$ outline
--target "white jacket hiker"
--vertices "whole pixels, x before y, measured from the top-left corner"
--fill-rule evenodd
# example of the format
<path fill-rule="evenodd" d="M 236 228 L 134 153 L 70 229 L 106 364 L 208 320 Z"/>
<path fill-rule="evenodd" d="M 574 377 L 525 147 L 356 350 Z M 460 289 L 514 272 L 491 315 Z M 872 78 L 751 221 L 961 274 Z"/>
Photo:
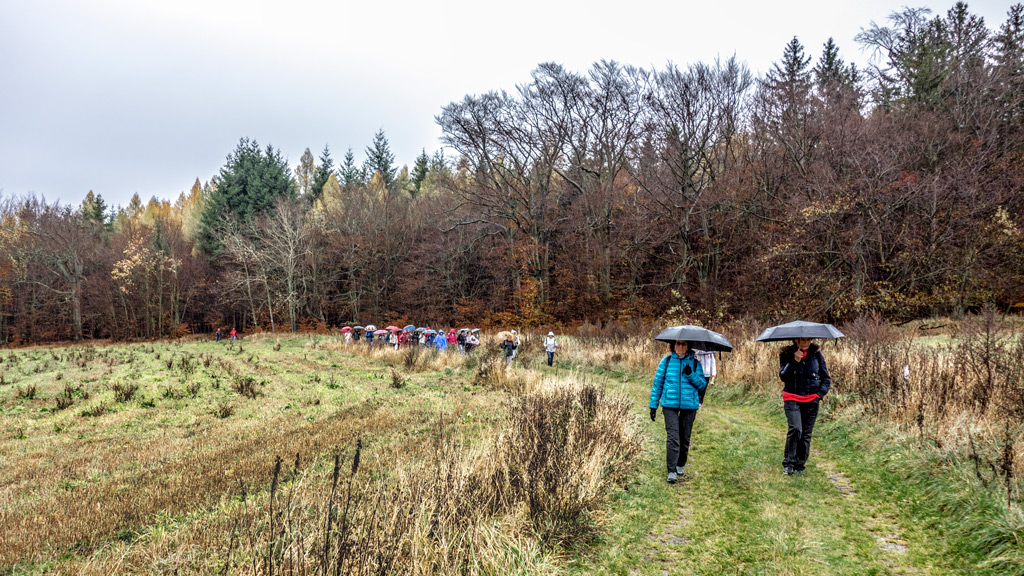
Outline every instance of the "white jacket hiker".
<path fill-rule="evenodd" d="M 553 358 L 557 345 L 553 332 L 549 332 L 547 336 L 544 341 L 544 347 L 547 354 L 547 361 L 549 366 L 552 366 L 553 362 Z"/>

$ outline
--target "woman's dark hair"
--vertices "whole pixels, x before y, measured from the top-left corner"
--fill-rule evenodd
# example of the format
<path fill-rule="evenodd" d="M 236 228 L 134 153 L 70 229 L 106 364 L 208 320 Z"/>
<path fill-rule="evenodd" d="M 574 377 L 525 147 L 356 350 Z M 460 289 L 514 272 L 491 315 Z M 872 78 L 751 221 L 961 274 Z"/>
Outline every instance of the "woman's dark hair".
<path fill-rule="evenodd" d="M 673 342 L 669 342 L 669 347 L 670 353 L 675 353 L 676 341 L 671 341 Z M 689 341 L 686 341 L 687 347 L 692 350 L 692 346 L 690 345 Z"/>

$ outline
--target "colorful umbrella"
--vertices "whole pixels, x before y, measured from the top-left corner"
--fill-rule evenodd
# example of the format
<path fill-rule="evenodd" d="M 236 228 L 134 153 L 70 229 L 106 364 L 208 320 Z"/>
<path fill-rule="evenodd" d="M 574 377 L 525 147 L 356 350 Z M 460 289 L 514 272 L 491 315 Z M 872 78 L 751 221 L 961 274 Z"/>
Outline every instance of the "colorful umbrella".
<path fill-rule="evenodd" d="M 385 330 L 389 331 L 400 330 L 400 328 L 396 326 L 390 325 L 386 327 Z"/>
<path fill-rule="evenodd" d="M 344 332 L 350 332 L 354 329 L 353 328 L 349 326 L 345 326 L 339 331 Z"/>
<path fill-rule="evenodd" d="M 373 332 L 374 335 L 379 335 L 388 334 L 388 330 L 382 329 L 381 329 Z"/>
<path fill-rule="evenodd" d="M 413 331 L 417 328 L 413 325 L 408 325 L 404 327 L 403 330 L 404 331 L 408 332 L 409 331 Z"/>
<path fill-rule="evenodd" d="M 366 329 L 362 326 L 358 326 L 358 325 L 353 328 L 353 329 L 357 331 L 361 331 Z"/>

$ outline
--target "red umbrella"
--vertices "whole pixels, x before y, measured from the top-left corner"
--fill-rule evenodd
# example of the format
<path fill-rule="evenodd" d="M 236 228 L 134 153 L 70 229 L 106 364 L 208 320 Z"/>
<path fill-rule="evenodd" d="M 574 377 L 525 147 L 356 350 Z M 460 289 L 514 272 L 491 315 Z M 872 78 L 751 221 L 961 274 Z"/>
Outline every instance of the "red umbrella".
<path fill-rule="evenodd" d="M 341 332 L 348 332 L 352 331 L 352 327 L 348 326 L 346 326 L 340 329 Z"/>
<path fill-rule="evenodd" d="M 396 326 L 391 325 L 386 327 L 385 330 L 389 331 L 400 330 L 400 328 Z"/>

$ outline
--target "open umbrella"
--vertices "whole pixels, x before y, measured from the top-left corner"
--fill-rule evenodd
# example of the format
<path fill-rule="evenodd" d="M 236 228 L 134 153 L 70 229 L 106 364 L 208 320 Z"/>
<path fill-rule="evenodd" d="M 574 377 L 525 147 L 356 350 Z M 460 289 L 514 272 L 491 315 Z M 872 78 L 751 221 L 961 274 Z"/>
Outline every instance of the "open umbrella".
<path fill-rule="evenodd" d="M 428 329 L 429 330 L 425 330 L 424 334 L 428 336 L 433 336 L 437 334 L 438 333 L 434 330 Z"/>
<path fill-rule="evenodd" d="M 480 330 L 479 328 L 475 328 L 469 331 L 472 333 L 476 333 L 480 332 Z"/>
<path fill-rule="evenodd" d="M 421 333 L 427 330 L 427 329 L 423 327 L 419 327 L 412 331 L 415 333 Z"/>
<path fill-rule="evenodd" d="M 358 326 L 353 327 L 354 330 L 359 331 L 365 330 L 366 329 L 362 326 Z"/>
<path fill-rule="evenodd" d="M 370 331 L 374 331 L 378 328 L 376 326 L 372 324 L 367 324 L 369 325 L 366 325 L 365 329 Z"/>
<path fill-rule="evenodd" d="M 389 331 L 400 330 L 400 328 L 396 326 L 390 325 L 386 327 L 385 330 Z"/>
<path fill-rule="evenodd" d="M 404 327 L 403 330 L 404 331 L 408 332 L 409 331 L 413 331 L 417 328 L 413 325 L 408 325 Z"/>
<path fill-rule="evenodd" d="M 725 336 L 717 332 L 702 327 L 691 325 L 683 325 L 665 328 L 654 340 L 666 342 L 689 341 L 692 348 L 707 351 L 719 351 L 728 352 L 734 348 Z"/>
<path fill-rule="evenodd" d="M 834 339 L 846 336 L 832 325 L 797 320 L 792 322 L 768 328 L 757 337 L 756 341 L 762 342 L 791 340 L 797 338 L 823 338 Z"/>
<path fill-rule="evenodd" d="M 353 328 L 349 326 L 345 326 L 339 330 L 342 332 L 350 332 L 354 329 Z"/>
<path fill-rule="evenodd" d="M 381 329 L 373 332 L 374 335 L 379 335 L 388 334 L 388 330 L 382 329 Z"/>
<path fill-rule="evenodd" d="M 512 340 L 515 338 L 514 337 L 511 332 L 507 331 L 503 331 L 501 332 L 500 332 L 496 335 L 499 340 Z"/>

